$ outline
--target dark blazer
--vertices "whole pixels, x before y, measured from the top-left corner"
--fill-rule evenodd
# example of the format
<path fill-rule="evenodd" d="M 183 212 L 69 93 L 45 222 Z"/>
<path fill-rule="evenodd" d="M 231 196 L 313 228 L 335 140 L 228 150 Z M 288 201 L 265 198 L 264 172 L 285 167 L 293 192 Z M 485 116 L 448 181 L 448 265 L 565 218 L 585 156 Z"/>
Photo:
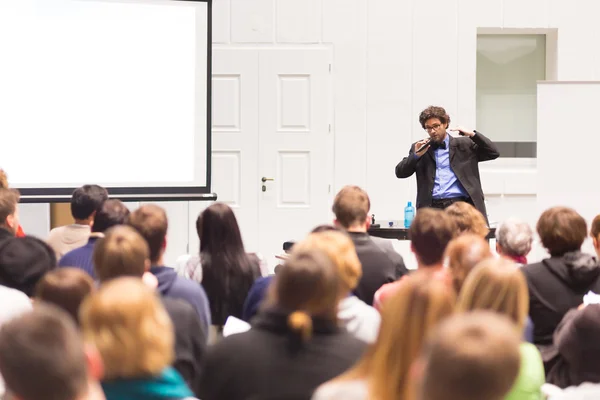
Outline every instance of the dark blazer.
<path fill-rule="evenodd" d="M 348 232 L 355 246 L 355 249 L 362 266 L 362 276 L 354 292 L 357 297 L 369 305 L 373 305 L 373 299 L 376 291 L 385 284 L 393 282 L 408 273 L 402 257 L 392 249 L 386 249 L 374 242 L 370 236 L 366 233 L 358 232 Z"/>
<path fill-rule="evenodd" d="M 341 374 L 351 367 L 361 356 L 366 347 L 365 343 L 357 339 L 347 332 L 337 327 L 333 321 L 313 320 L 313 336 L 304 344 L 287 327 L 288 314 L 280 310 L 269 309 L 261 312 L 255 317 L 251 331 L 229 336 L 208 348 L 206 363 L 202 369 L 202 380 L 200 398 L 204 400 L 283 400 L 310 400 L 313 392 L 319 385 Z"/>
<path fill-rule="evenodd" d="M 473 137 L 449 137 L 449 155 L 450 165 L 457 178 L 472 200 L 475 207 L 487 218 L 486 210 L 479 172 L 478 162 L 492 160 L 499 157 L 499 151 L 493 142 L 478 131 Z M 432 196 L 436 172 L 435 152 L 431 147 L 422 157 L 415 158 L 415 143 L 413 143 L 408 155 L 394 168 L 397 178 L 408 178 L 416 172 L 417 184 L 417 195 L 416 208 L 429 207 L 432 203 Z"/>
<path fill-rule="evenodd" d="M 172 365 L 179 373 L 196 396 L 200 394 L 200 385 L 201 367 L 205 357 L 208 334 L 204 329 L 198 315 L 193 307 L 184 300 L 162 297 L 163 304 L 173 324 L 175 339 L 175 359 Z"/>

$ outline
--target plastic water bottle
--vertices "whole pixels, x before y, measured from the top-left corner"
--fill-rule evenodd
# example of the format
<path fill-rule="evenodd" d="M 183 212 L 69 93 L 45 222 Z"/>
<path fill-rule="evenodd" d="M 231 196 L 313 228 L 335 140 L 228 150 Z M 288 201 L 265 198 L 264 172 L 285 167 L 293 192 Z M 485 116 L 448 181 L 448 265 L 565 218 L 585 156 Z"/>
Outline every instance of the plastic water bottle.
<path fill-rule="evenodd" d="M 407 205 L 404 210 L 404 224 L 405 228 L 409 228 L 414 218 L 415 212 L 413 205 L 412 207 L 412 202 L 409 201 Z"/>

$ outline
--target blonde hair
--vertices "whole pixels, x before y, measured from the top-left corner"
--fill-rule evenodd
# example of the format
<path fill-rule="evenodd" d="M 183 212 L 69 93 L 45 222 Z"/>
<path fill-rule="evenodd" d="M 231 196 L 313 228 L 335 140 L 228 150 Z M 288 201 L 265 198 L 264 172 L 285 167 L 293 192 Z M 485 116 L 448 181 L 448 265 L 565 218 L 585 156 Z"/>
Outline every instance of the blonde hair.
<path fill-rule="evenodd" d="M 446 250 L 446 255 L 448 262 L 448 266 L 451 273 L 453 286 L 457 294 L 459 293 L 465 280 L 474 267 L 484 259 L 493 257 L 490 247 L 487 241 L 477 235 L 471 233 L 467 233 L 452 240 L 449 244 Z"/>
<path fill-rule="evenodd" d="M 402 280 L 396 293 L 382 305 L 382 321 L 377 341 L 362 358 L 355 367 L 337 379 L 342 380 L 367 379 L 369 389 L 369 397 L 379 400 L 406 399 L 412 398 L 409 372 L 412 364 L 418 356 L 426 337 L 439 322 L 453 313 L 455 301 L 454 292 L 441 280 L 431 278 L 431 274 L 417 272 L 409 277 Z"/>
<path fill-rule="evenodd" d="M 524 328 L 529 309 L 529 297 L 527 284 L 523 274 L 512 261 L 505 259 L 489 259 L 481 262 L 471 273 L 466 280 L 461 291 L 457 304 L 457 310 L 463 312 L 478 310 L 486 310 L 493 311 L 506 316 L 514 322 L 521 332 Z"/>
<path fill-rule="evenodd" d="M 469 232 L 484 238 L 488 235 L 489 229 L 485 217 L 471 204 L 464 202 L 455 202 L 444 210 L 447 214 L 451 216 L 457 226 L 459 234 L 461 234 Z"/>
<path fill-rule="evenodd" d="M 334 265 L 340 277 L 341 290 L 347 293 L 356 287 L 362 275 L 362 267 L 357 255 L 354 244 L 347 234 L 335 231 L 322 231 L 324 232 L 313 233 L 309 235 L 301 242 L 295 245 L 295 250 L 310 250 L 314 249 L 322 251 L 327 255 Z"/>
<path fill-rule="evenodd" d="M 340 280 L 335 267 L 325 253 L 316 249 L 311 250 L 297 249 L 294 245 L 294 249 L 290 257 L 275 277 L 274 281 L 269 290 L 268 304 L 273 304 L 290 312 L 288 319 L 288 327 L 304 342 L 311 338 L 313 331 L 312 317 L 316 317 L 336 321 L 338 304 L 343 295 L 340 291 Z"/>
<path fill-rule="evenodd" d="M 85 300 L 80 309 L 80 318 L 84 340 L 94 345 L 98 350 L 104 363 L 105 379 L 130 378 L 141 378 L 155 375 L 171 364 L 174 358 L 174 336 L 172 323 L 157 295 L 138 278 L 118 278 L 107 283 Z"/>
<path fill-rule="evenodd" d="M 142 277 L 146 269 L 149 262 L 149 250 L 147 242 L 144 239 L 134 228 L 127 226 L 119 225 L 109 229 L 105 234 L 105 237 L 98 240 L 94 247 L 93 258 L 95 271 L 98 278 L 101 282 L 124 276 Z"/>

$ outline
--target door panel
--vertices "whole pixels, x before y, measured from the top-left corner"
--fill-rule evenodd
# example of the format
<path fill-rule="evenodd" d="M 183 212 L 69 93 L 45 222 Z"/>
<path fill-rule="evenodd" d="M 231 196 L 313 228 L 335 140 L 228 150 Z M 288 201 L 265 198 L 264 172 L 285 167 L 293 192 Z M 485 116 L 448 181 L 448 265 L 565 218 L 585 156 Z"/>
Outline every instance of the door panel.
<path fill-rule="evenodd" d="M 302 238 L 316 225 L 328 222 L 328 201 L 327 144 L 329 140 L 330 54 L 329 49 L 291 49 L 287 50 L 265 50 L 260 52 L 259 75 L 260 86 L 259 101 L 260 106 L 259 115 L 260 137 L 259 164 L 260 178 L 255 182 L 259 187 L 265 186 L 265 191 L 260 190 L 260 222 L 259 226 L 261 251 L 273 261 L 273 256 L 282 252 L 282 243 L 287 240 L 297 240 Z M 262 177 L 269 179 L 263 184 Z"/>

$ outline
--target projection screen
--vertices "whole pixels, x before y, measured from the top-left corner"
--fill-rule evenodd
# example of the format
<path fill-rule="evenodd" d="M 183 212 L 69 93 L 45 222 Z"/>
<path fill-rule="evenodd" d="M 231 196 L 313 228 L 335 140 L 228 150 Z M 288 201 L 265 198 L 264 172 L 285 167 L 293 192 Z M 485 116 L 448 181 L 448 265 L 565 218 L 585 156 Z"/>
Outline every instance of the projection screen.
<path fill-rule="evenodd" d="M 87 183 L 96 183 L 108 188 L 112 196 L 135 199 L 194 199 L 215 198 L 210 192 L 210 148 L 211 0 L 195 1 L 161 0 L 1 0 L 0 7 L 0 132 L 4 149 L 0 165 L 8 174 L 12 186 L 20 190 L 25 201 L 58 201 L 68 198 L 74 188 Z"/>

